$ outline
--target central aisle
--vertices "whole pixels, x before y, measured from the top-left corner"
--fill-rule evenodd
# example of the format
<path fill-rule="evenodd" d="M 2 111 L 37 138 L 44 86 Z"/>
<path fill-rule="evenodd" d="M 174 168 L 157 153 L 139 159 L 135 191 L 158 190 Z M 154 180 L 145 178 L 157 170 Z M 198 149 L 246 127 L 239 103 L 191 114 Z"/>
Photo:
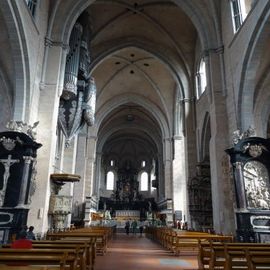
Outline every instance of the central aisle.
<path fill-rule="evenodd" d="M 176 256 L 169 252 L 165 250 L 159 245 L 144 237 L 130 235 L 128 236 L 124 234 L 118 233 L 115 237 L 109 244 L 107 252 L 104 256 L 97 256 L 95 267 L 94 266 L 95 270 L 164 270 L 168 270 L 198 269 L 196 256 Z"/>

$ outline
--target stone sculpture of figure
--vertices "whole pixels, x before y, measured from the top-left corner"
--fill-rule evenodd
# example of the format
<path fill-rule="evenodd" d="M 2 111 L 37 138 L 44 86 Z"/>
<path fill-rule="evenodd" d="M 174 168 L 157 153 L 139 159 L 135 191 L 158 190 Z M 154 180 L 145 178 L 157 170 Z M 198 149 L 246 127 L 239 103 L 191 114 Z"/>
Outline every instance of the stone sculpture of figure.
<path fill-rule="evenodd" d="M 109 210 L 106 210 L 104 216 L 105 216 L 105 220 L 111 220 L 111 215 Z"/>
<path fill-rule="evenodd" d="M 152 205 L 151 201 L 148 201 L 148 210 L 151 214 L 152 210 Z"/>

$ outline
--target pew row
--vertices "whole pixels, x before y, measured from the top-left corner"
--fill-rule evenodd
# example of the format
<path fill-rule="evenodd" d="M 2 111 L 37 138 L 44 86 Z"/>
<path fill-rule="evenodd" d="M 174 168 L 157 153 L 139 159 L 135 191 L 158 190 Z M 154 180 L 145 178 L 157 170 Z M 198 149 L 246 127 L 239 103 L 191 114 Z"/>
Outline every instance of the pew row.
<path fill-rule="evenodd" d="M 53 266 L 54 269 L 63 270 L 74 270 L 79 269 L 77 262 L 77 257 L 75 256 L 69 255 L 65 252 L 59 253 L 43 252 L 43 254 L 37 253 L 33 250 L 25 249 L 20 249 L 21 252 L 18 252 L 18 249 L 14 250 L 15 249 L 2 249 L 4 250 L 9 250 L 9 253 L 2 253 L 2 250 L 0 252 L 0 264 L 2 268 L 7 267 L 7 269 L 17 269 L 21 266 L 29 265 L 29 269 L 32 266 L 37 265 L 41 267 Z"/>
<path fill-rule="evenodd" d="M 89 269 L 93 270 L 94 268 L 95 256 L 95 245 L 92 244 L 94 243 L 90 243 L 87 241 L 37 241 L 33 241 L 32 245 L 32 249 L 36 250 L 37 249 L 53 249 L 65 251 L 69 249 L 75 250 L 79 257 L 80 269 L 84 270 Z M 7 245 L 3 245 L 3 248 L 9 248 L 12 246 L 9 244 L 5 244 Z"/>
<path fill-rule="evenodd" d="M 171 228 L 148 228 L 146 235 L 151 239 L 158 242 L 165 248 L 173 252 L 174 254 L 179 255 L 183 252 L 187 252 L 198 253 L 199 249 L 199 243 L 204 242 L 218 241 L 221 242 L 232 242 L 234 237 L 230 235 L 228 236 L 212 234 L 201 232 L 181 231 L 177 231 Z"/>
<path fill-rule="evenodd" d="M 229 270 L 234 269 L 270 269 L 270 263 L 267 268 L 267 256 L 270 256 L 270 244 L 254 243 L 227 243 L 213 242 L 211 243 L 200 243 L 199 250 L 198 259 L 199 269 L 224 269 Z M 263 268 L 259 264 L 260 261 L 264 261 L 265 266 L 264 264 Z"/>

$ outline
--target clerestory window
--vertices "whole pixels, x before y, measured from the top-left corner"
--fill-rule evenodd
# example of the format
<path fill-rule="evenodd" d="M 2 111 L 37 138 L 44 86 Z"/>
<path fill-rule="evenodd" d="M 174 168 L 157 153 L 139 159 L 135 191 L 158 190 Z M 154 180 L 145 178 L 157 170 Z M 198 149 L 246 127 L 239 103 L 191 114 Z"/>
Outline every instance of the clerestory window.
<path fill-rule="evenodd" d="M 196 75 L 196 81 L 197 99 L 199 99 L 202 94 L 203 94 L 206 89 L 207 85 L 206 68 L 205 62 L 204 58 L 202 58 L 199 65 L 197 74 Z"/>
<path fill-rule="evenodd" d="M 247 16 L 247 15 L 249 12 L 254 6 L 257 1 L 251 0 L 231 0 L 231 8 L 232 18 L 233 20 L 234 32 L 237 32 L 243 23 Z"/>
<path fill-rule="evenodd" d="M 28 7 L 33 17 L 35 16 L 36 9 L 37 5 L 37 0 L 25 0 Z"/>

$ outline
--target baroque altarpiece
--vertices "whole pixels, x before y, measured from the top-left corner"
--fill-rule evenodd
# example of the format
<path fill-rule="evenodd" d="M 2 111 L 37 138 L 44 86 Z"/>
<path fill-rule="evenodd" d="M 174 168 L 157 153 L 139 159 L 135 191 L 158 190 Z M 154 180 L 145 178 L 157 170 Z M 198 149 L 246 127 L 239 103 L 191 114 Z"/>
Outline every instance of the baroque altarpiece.
<path fill-rule="evenodd" d="M 258 137 L 246 137 L 236 141 L 234 147 L 226 150 L 226 152 L 230 155 L 231 163 L 233 167 L 236 198 L 236 204 L 235 213 L 237 225 L 237 232 L 238 240 L 246 242 L 270 242 L 270 184 L 269 180 L 270 166 L 270 139 L 266 139 Z"/>

